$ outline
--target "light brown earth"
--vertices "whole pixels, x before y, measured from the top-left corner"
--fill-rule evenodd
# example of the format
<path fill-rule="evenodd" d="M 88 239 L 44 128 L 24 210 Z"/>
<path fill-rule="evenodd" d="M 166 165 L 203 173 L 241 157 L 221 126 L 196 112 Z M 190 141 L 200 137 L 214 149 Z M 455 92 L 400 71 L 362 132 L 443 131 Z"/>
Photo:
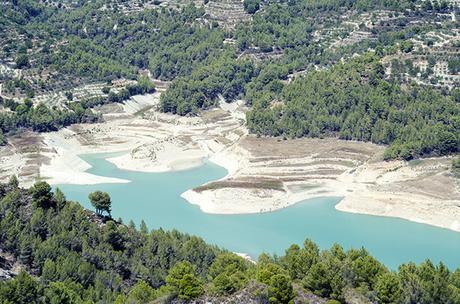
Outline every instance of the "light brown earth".
<path fill-rule="evenodd" d="M 373 144 L 332 139 L 311 139 L 279 140 L 271 138 L 258 138 L 251 136 L 245 136 L 226 153 L 241 155 L 240 167 L 223 180 L 208 183 L 183 194 L 185 198 L 201 207 L 204 211 L 214 213 L 240 213 L 265 212 L 284 207 L 306 199 L 324 196 L 338 196 L 343 198 L 336 208 L 343 211 L 398 217 L 460 231 L 460 180 L 454 177 L 450 170 L 452 158 L 432 158 L 409 162 L 399 161 L 383 161 L 382 156 L 384 148 Z"/>
<path fill-rule="evenodd" d="M 155 111 L 159 94 L 134 98 L 123 106 L 115 105 L 101 109 L 106 122 L 92 125 L 75 125 L 58 132 L 43 134 L 26 133 L 10 140 L 10 145 L 0 149 L 1 169 L 0 177 L 5 180 L 13 173 L 18 175 L 22 185 L 29 185 L 39 178 L 45 179 L 54 184 L 68 183 L 85 184 L 130 182 L 123 180 L 93 175 L 85 172 L 90 166 L 77 155 L 84 153 L 122 151 L 120 155 L 109 160 L 122 169 L 155 172 L 186 169 L 200 165 L 205 157 L 229 170 L 228 175 L 219 181 L 213 181 L 185 192 L 182 196 L 191 203 L 199 205 L 204 212 L 217 213 L 249 213 L 273 211 L 313 197 L 332 196 L 343 198 L 335 208 L 344 211 L 398 217 L 460 231 L 460 180 L 450 173 L 451 158 L 432 158 L 409 162 L 399 161 L 382 161 L 384 147 L 362 142 L 343 141 L 335 139 L 306 139 L 284 140 L 269 138 L 259 138 L 249 135 L 244 124 L 244 107 L 242 102 L 229 104 L 221 101 L 220 108 L 204 112 L 197 117 L 180 117 Z"/>

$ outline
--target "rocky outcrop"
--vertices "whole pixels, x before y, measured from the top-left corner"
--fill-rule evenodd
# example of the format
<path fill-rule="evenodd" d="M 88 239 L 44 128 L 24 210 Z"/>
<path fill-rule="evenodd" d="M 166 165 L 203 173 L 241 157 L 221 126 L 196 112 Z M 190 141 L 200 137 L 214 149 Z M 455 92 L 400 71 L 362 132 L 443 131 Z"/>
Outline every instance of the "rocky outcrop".
<path fill-rule="evenodd" d="M 0 281 L 6 280 L 10 279 L 16 275 L 17 275 L 17 273 L 14 269 L 14 263 L 4 254 L 0 251 Z"/>

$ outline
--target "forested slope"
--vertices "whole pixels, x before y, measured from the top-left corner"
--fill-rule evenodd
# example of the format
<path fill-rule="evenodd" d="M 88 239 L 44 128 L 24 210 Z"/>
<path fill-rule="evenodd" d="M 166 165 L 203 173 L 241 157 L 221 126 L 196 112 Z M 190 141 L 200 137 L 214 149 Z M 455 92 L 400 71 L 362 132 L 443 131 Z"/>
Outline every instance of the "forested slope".
<path fill-rule="evenodd" d="M 302 303 L 308 299 L 321 303 L 328 299 L 335 299 L 344 303 L 352 298 L 359 298 L 376 303 L 460 303 L 460 269 L 452 272 L 442 264 L 433 265 L 429 260 L 418 266 L 412 263 L 401 265 L 396 272 L 390 271 L 363 249 L 353 249 L 346 251 L 338 245 L 322 252 L 314 242 L 306 240 L 302 246 L 293 245 L 280 257 L 260 255 L 257 265 L 209 244 L 198 238 L 174 231 L 150 230 L 142 223 L 138 231 L 132 223 L 125 225 L 82 208 L 78 203 L 67 201 L 63 193 L 57 190 L 53 193 L 49 185 L 44 182 L 38 182 L 30 189 L 20 189 L 14 177 L 9 183 L 0 185 L 0 262 L 3 256 L 11 257 L 22 270 L 14 279 L 0 281 L 0 303 L 147 303 L 151 302 L 168 303 L 203 301 L 223 302 L 227 299 L 240 303 Z"/>
<path fill-rule="evenodd" d="M 70 9 L 64 9 L 29 0 L 2 2 L 3 13 L 0 22 L 4 28 L 0 36 L 4 46 L 1 52 L 2 57 L 15 59 L 17 68 L 25 70 L 54 69 L 69 76 L 90 81 L 101 80 L 108 81 L 122 77 L 136 79 L 141 71 L 148 70 L 153 78 L 173 81 L 161 98 L 160 110 L 185 115 L 193 115 L 204 109 L 214 106 L 221 95 L 229 102 L 243 98 L 252 109 L 248 116 L 249 129 L 258 135 L 296 137 L 336 136 L 346 139 L 354 139 L 390 145 L 385 157 L 409 159 L 413 157 L 456 153 L 459 149 L 458 90 L 440 92 L 412 84 L 401 85 L 393 78 L 383 77 L 383 69 L 377 63 L 382 56 L 409 51 L 413 46 L 406 41 L 416 35 L 437 29 L 438 13 L 448 13 L 455 10 L 447 5 L 428 7 L 417 1 L 348 1 L 341 0 L 309 1 L 256 1 L 245 5 L 261 8 L 252 10 L 252 20 L 238 25 L 233 31 L 209 22 L 203 8 L 187 2 L 179 7 L 170 6 L 142 9 L 128 13 L 129 2 L 123 4 L 107 1 L 78 2 Z M 343 17 L 359 14 L 375 14 L 382 11 L 389 12 L 389 19 L 379 25 L 379 29 L 368 32 L 372 39 L 357 40 L 354 44 L 332 47 L 330 39 L 342 40 L 351 30 L 341 21 Z M 51 119 L 58 126 L 76 122 L 94 121 L 86 107 L 77 105 L 74 113 L 65 113 L 66 123 L 57 118 Z M 32 95 L 24 80 L 12 78 L 6 82 L 22 88 Z M 286 85 L 295 73 L 305 74 L 304 78 Z M 387 25 L 396 16 L 402 16 L 399 23 Z M 3 122 L 2 132 L 7 134 L 11 130 Z M 336 28 L 342 28 L 343 33 L 329 34 Z M 31 118 L 25 126 L 30 127 L 35 119 Z M 365 56 L 360 60 L 352 60 L 356 56 Z M 52 112 L 51 117 L 64 115 Z M 370 50 L 375 56 L 364 55 Z M 273 104 L 284 104 L 273 109 Z M 424 20 L 411 23 L 407 20 Z M 54 128 L 44 127 L 44 131 Z"/>
<path fill-rule="evenodd" d="M 312 72 L 284 87 L 280 95 L 281 103 L 272 103 L 270 98 L 261 98 L 256 101 L 248 115 L 248 126 L 251 132 L 261 135 L 295 137 L 310 136 L 308 137 L 337 136 L 343 139 L 369 141 L 374 143 L 390 145 L 385 154 L 387 158 L 402 158 L 406 159 L 426 155 L 444 155 L 458 152 L 460 148 L 460 101 L 451 96 L 446 96 L 431 89 L 414 86 L 405 88 L 383 79 L 384 71 L 376 56 L 367 55 L 345 64 L 339 64 L 327 70 Z"/>

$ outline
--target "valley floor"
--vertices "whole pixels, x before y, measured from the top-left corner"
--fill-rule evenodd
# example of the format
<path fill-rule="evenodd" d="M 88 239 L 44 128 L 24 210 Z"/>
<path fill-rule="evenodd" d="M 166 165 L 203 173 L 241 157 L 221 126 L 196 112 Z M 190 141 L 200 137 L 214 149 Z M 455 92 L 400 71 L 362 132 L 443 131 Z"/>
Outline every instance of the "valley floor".
<path fill-rule="evenodd" d="M 225 214 L 267 212 L 286 207 L 303 200 L 323 196 L 338 196 L 343 198 L 336 208 L 342 211 L 397 217 L 450 229 L 460 231 L 460 180 L 450 173 L 451 158 L 432 158 L 407 162 L 382 160 L 383 147 L 367 143 L 329 139 L 306 139 L 284 140 L 269 138 L 257 138 L 248 134 L 244 120 L 244 107 L 242 102 L 229 104 L 222 102 L 220 108 L 207 111 L 196 117 L 182 117 L 154 111 L 159 99 L 159 94 L 139 96 L 122 105 L 116 104 L 101 108 L 105 122 L 91 125 L 75 125 L 57 132 L 42 134 L 27 133 L 11 139 L 8 146 L 0 149 L 0 178 L 5 180 L 12 174 L 18 175 L 22 185 L 30 185 L 39 177 L 53 184 L 69 183 L 74 184 L 121 183 L 130 181 L 98 176 L 85 172 L 90 166 L 78 156 L 87 153 L 121 152 L 108 160 L 123 169 L 150 172 L 161 172 L 186 169 L 201 165 L 204 159 L 209 159 L 228 170 L 228 175 L 220 180 L 211 182 L 181 194 L 189 203 L 198 204 L 204 212 Z"/>

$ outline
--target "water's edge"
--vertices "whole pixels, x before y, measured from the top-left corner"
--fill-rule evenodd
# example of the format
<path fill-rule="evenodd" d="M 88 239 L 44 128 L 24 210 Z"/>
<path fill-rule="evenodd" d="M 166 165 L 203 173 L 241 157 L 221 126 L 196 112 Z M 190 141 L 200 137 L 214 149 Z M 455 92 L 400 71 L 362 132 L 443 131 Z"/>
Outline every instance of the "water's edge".
<path fill-rule="evenodd" d="M 109 192 L 113 201 L 113 214 L 115 218 L 121 217 L 125 222 L 132 220 L 138 225 L 143 218 L 150 228 L 175 229 L 202 237 L 207 241 L 237 252 L 244 252 L 256 258 L 261 252 L 281 254 L 293 243 L 301 244 L 305 238 L 310 238 L 319 244 L 320 248 L 329 248 L 335 241 L 347 249 L 365 247 L 377 258 L 391 268 L 396 268 L 399 264 L 410 261 L 420 262 L 428 258 L 436 262 L 442 261 L 452 268 L 460 266 L 460 261 L 454 253 L 460 251 L 460 234 L 449 230 L 396 218 L 349 213 L 336 210 L 335 205 L 342 199 L 338 197 L 327 197 L 302 201 L 286 208 L 267 213 L 230 215 L 205 214 L 197 206 L 190 204 L 180 197 L 181 193 L 207 182 L 219 179 L 227 174 L 227 170 L 207 160 L 203 166 L 183 171 L 160 173 L 146 173 L 121 170 L 106 160 L 109 154 L 87 154 L 80 157 L 92 166 L 87 172 L 98 175 L 127 179 L 133 182 L 126 184 L 73 185 L 55 185 L 64 191 L 69 199 L 80 201 L 84 207 L 90 208 L 87 197 L 88 193 L 97 189 Z"/>

